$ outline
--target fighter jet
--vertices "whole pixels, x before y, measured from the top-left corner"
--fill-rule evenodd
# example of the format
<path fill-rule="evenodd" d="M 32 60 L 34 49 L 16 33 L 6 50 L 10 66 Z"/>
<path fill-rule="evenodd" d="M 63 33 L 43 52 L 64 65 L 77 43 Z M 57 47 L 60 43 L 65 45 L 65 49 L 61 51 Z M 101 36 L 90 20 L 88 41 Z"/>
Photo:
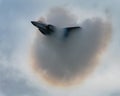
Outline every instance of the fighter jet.
<path fill-rule="evenodd" d="M 46 24 L 42 22 L 35 21 L 31 21 L 32 24 L 38 28 L 41 33 L 47 36 L 49 36 L 55 33 L 57 29 L 57 27 L 53 25 L 49 24 Z M 65 38 L 69 37 L 70 34 L 76 30 L 81 29 L 81 27 L 80 26 L 76 26 L 74 27 L 70 27 L 62 28 L 63 32 L 63 37 Z"/>

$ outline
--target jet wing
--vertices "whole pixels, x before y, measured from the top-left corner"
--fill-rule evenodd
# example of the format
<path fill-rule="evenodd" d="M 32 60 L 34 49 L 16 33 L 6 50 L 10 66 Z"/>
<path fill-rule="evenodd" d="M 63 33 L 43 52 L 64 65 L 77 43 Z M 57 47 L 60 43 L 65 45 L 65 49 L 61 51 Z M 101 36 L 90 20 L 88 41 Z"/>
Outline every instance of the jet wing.
<path fill-rule="evenodd" d="M 66 38 L 73 32 L 82 28 L 78 26 L 75 27 L 68 27 L 64 28 L 65 30 L 64 37 Z"/>
<path fill-rule="evenodd" d="M 68 31 L 73 31 L 79 29 L 81 29 L 81 27 L 77 26 L 75 27 L 70 27 L 64 28 Z"/>

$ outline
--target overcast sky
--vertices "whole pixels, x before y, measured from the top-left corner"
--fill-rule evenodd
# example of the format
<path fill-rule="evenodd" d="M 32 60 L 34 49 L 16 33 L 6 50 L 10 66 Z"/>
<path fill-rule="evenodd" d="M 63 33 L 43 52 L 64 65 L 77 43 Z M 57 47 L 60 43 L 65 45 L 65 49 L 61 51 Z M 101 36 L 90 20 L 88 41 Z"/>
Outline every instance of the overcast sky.
<path fill-rule="evenodd" d="M 120 14 L 119 10 L 120 8 L 120 1 L 118 0 L 62 0 L 11 0 L 0 0 L 0 96 L 67 96 L 65 95 L 72 96 L 120 96 L 120 77 L 119 79 L 120 73 L 120 50 L 119 52 L 120 46 L 120 18 L 119 20 Z M 87 80 L 79 87 L 75 88 L 71 90 L 67 90 L 63 92 L 53 88 L 45 88 L 43 83 L 38 84 L 39 81 L 34 78 L 31 78 L 34 76 L 26 69 L 29 69 L 28 65 L 29 55 L 28 57 L 30 47 L 32 42 L 34 38 L 34 34 L 35 30 L 30 21 L 35 20 L 36 20 L 52 7 L 57 7 L 55 6 L 71 8 L 70 9 L 68 9 L 72 11 L 72 7 L 73 8 L 77 10 L 81 10 L 83 14 L 83 17 L 88 17 L 91 15 L 96 15 L 92 13 L 101 14 L 102 12 L 103 14 L 106 9 L 109 10 L 109 13 L 112 19 L 111 19 L 113 30 L 112 34 L 112 38 L 109 45 L 102 58 L 99 65 L 96 69 L 93 74 L 91 74 Z"/>

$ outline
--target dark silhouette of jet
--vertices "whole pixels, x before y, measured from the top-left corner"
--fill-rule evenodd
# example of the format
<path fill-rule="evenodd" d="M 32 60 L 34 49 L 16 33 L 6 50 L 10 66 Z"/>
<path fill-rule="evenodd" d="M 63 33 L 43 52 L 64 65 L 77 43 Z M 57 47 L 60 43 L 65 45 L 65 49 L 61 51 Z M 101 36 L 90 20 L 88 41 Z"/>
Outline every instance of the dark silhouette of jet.
<path fill-rule="evenodd" d="M 55 33 L 57 31 L 57 27 L 53 25 L 49 24 L 46 24 L 42 22 L 32 21 L 31 22 L 32 24 L 38 28 L 41 33 L 47 36 L 47 35 L 51 35 Z M 69 37 L 70 34 L 76 30 L 81 29 L 81 27 L 77 26 L 73 27 L 68 27 L 60 29 L 63 31 L 64 34 L 63 35 L 64 39 L 65 38 Z"/>

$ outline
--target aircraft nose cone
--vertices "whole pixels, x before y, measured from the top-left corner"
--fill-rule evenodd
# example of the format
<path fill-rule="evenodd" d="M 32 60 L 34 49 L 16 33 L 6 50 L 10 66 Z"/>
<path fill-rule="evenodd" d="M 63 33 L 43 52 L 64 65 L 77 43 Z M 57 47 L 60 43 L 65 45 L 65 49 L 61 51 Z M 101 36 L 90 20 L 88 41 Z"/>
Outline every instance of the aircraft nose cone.
<path fill-rule="evenodd" d="M 35 21 L 31 21 L 31 22 L 35 27 L 37 24 L 37 22 Z"/>
<path fill-rule="evenodd" d="M 46 24 L 45 24 L 41 22 L 35 21 L 31 21 L 31 23 L 35 26 L 40 29 L 45 29 Z"/>

